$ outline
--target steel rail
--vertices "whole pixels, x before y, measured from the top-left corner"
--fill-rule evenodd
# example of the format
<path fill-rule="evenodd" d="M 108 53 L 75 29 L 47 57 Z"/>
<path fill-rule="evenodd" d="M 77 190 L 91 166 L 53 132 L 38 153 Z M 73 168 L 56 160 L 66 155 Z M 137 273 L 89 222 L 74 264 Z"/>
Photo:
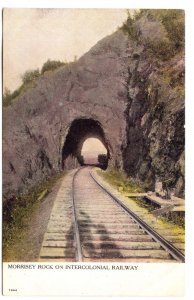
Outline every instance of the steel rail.
<path fill-rule="evenodd" d="M 180 262 L 185 262 L 185 257 L 183 253 L 169 242 L 157 232 L 141 219 L 132 211 L 124 204 L 120 200 L 103 186 L 94 176 L 90 170 L 90 174 L 91 176 L 98 186 L 100 186 L 102 190 L 108 194 L 118 205 L 124 209 L 124 211 L 128 213 L 141 227 L 147 234 L 151 236 L 154 240 L 160 244 L 162 248 L 163 248 L 176 260 Z"/>
<path fill-rule="evenodd" d="M 79 168 L 75 173 L 73 176 L 72 185 L 72 195 L 73 213 L 73 217 L 74 231 L 75 239 L 76 257 L 76 261 L 82 262 L 83 258 L 81 245 L 80 238 L 79 228 L 78 224 L 78 220 L 76 212 L 75 197 L 74 188 L 75 182 L 75 178 L 78 173 L 79 172 L 81 168 Z"/>

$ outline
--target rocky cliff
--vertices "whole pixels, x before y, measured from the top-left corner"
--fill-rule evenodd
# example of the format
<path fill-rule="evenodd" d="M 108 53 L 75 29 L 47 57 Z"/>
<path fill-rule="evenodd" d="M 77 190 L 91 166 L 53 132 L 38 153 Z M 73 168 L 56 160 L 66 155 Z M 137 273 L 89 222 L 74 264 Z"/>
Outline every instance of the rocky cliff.
<path fill-rule="evenodd" d="M 170 187 L 175 188 L 177 196 L 183 195 L 184 191 L 184 94 L 183 90 L 184 64 L 182 52 L 178 52 L 166 60 L 159 59 L 154 55 L 150 55 L 149 49 L 125 32 L 122 28 L 112 35 L 107 37 L 101 41 L 76 62 L 60 68 L 53 72 L 48 72 L 39 78 L 35 86 L 15 99 L 12 104 L 3 110 L 3 189 L 5 198 L 14 193 L 22 192 L 54 173 L 60 171 L 62 167 L 68 168 L 73 167 L 77 164 L 76 159 L 84 140 L 90 136 L 98 137 L 106 146 L 109 156 L 109 165 L 125 171 L 128 175 L 146 182 L 148 190 L 153 188 L 155 181 L 159 180 Z M 145 15 L 136 21 L 138 32 L 144 38 L 153 31 L 159 35 L 161 39 L 166 38 L 161 22 L 151 21 Z"/>

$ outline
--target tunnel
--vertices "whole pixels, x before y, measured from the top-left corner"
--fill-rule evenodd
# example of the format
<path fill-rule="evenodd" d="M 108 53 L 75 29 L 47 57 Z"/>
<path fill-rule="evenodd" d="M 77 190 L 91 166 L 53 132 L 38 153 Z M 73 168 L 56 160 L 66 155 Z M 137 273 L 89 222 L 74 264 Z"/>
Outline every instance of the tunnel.
<path fill-rule="evenodd" d="M 74 120 L 69 126 L 65 139 L 62 149 L 62 169 L 66 168 L 67 161 L 70 159 L 72 161 L 72 165 L 76 165 L 75 160 L 80 166 L 88 163 L 84 162 L 82 150 L 85 142 L 90 139 L 96 139 L 101 142 L 106 150 L 106 155 L 105 153 L 101 153 L 98 158 L 98 163 L 96 164 L 104 169 L 106 169 L 108 165 L 108 161 L 111 156 L 111 148 L 110 143 L 105 135 L 104 129 L 99 121 L 89 118 L 80 118 Z"/>

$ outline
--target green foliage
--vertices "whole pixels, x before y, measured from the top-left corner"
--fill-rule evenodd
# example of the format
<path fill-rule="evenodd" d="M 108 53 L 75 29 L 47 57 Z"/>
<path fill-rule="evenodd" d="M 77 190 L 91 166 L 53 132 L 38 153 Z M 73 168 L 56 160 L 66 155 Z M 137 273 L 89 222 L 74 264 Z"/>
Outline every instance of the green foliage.
<path fill-rule="evenodd" d="M 9 89 L 5 87 L 4 93 L 3 96 L 3 106 L 9 106 L 11 103 L 11 93 Z"/>
<path fill-rule="evenodd" d="M 52 60 L 48 59 L 47 62 L 44 63 L 41 70 L 41 74 L 43 74 L 47 71 L 53 71 L 58 68 L 65 65 L 65 63 L 64 62 Z"/>
<path fill-rule="evenodd" d="M 11 93 L 9 89 L 5 88 L 5 90 L 3 96 L 3 106 L 6 107 L 12 104 L 13 99 L 14 100 L 23 93 L 32 88 L 36 86 L 37 80 L 47 71 L 53 71 L 58 68 L 65 65 L 69 65 L 69 64 L 58 61 L 54 61 L 48 60 L 43 65 L 40 73 L 39 69 L 32 70 L 28 70 L 21 76 L 22 80 L 22 85 L 17 89 Z"/>
<path fill-rule="evenodd" d="M 6 91 L 4 92 L 3 97 L 3 106 L 6 107 L 12 104 L 13 99 L 14 100 L 23 93 L 29 89 L 35 87 L 36 84 L 35 81 L 30 81 L 27 83 L 23 84 L 17 89 L 11 93 L 12 92 L 6 93 Z"/>
<path fill-rule="evenodd" d="M 157 58 L 161 60 L 168 60 L 176 54 L 184 49 L 185 39 L 184 31 L 185 27 L 184 22 L 184 10 L 168 9 L 142 9 L 137 12 L 133 17 L 129 13 L 127 20 L 122 27 L 123 31 L 128 33 L 129 36 L 139 44 L 143 45 L 148 55 Z M 138 22 L 141 18 L 145 18 L 149 21 L 158 21 L 164 29 L 166 33 L 165 37 L 158 36 L 153 38 L 152 36 L 144 38 L 138 26 Z"/>
<path fill-rule="evenodd" d="M 145 191 L 147 185 L 146 180 L 142 183 L 140 183 L 135 180 L 127 178 L 124 174 L 120 172 L 115 170 L 110 170 L 112 171 L 97 171 L 100 176 L 101 176 L 111 184 L 119 190 L 119 192 L 130 193 L 140 193 Z M 169 228 L 169 223 L 177 225 L 181 227 L 181 229 L 184 228 L 185 221 L 184 220 L 184 215 L 180 215 L 176 212 L 168 212 L 163 215 L 158 217 L 158 219 L 165 223 Z M 150 201 L 143 198 L 133 198 L 132 202 L 133 201 L 140 207 L 144 209 L 149 213 L 153 211 L 158 208 L 158 206 Z"/>
<path fill-rule="evenodd" d="M 173 69 L 168 66 L 165 67 L 160 70 L 159 74 L 160 78 L 165 72 L 165 80 L 168 81 L 168 85 L 173 88 L 181 86 L 184 86 L 185 82 L 185 72 L 184 68 L 181 68 Z M 182 56 L 179 58 L 182 59 Z M 164 76 L 163 79 L 164 81 Z"/>
<path fill-rule="evenodd" d="M 114 170 L 111 170 L 109 171 L 102 172 L 101 170 L 99 174 L 103 176 L 109 183 L 116 187 L 119 191 L 128 192 L 141 192 L 143 191 L 142 186 L 140 183 L 134 180 L 128 178 L 127 179 L 125 175 L 118 171 Z"/>
<path fill-rule="evenodd" d="M 16 90 L 12 93 L 6 88 L 5 89 L 3 96 L 3 106 L 6 107 L 12 104 L 12 100 L 19 96 L 21 92 L 21 86 L 20 88 Z"/>
<path fill-rule="evenodd" d="M 12 104 L 12 101 L 25 92 L 29 89 L 35 87 L 37 79 L 40 77 L 40 73 L 38 69 L 34 70 L 29 70 L 27 71 L 21 76 L 22 80 L 22 85 L 17 89 L 11 93 L 10 90 L 9 91 L 6 87 L 3 96 L 3 106 L 6 107 Z"/>
<path fill-rule="evenodd" d="M 159 58 L 162 60 L 167 60 L 174 56 L 179 51 L 183 49 L 184 47 L 185 40 L 184 29 L 184 12 L 181 10 L 149 10 L 151 11 L 147 12 L 149 18 L 152 18 L 152 20 L 157 20 L 162 23 L 167 33 L 167 38 L 163 39 L 150 39 L 145 41 L 146 48 L 147 48 L 150 53 L 154 54 Z"/>
<path fill-rule="evenodd" d="M 138 41 L 138 40 L 140 33 L 137 27 L 135 22 L 135 18 L 132 18 L 130 14 L 128 14 L 128 17 L 125 23 L 123 24 L 122 29 L 125 33 L 127 33 L 130 37 L 131 38 L 134 40 Z"/>
<path fill-rule="evenodd" d="M 183 10 L 173 9 L 163 9 L 159 10 L 152 10 L 149 12 L 152 16 L 155 19 L 160 21 L 164 26 L 167 32 L 170 43 L 171 42 L 174 49 L 177 50 L 184 47 L 185 37 L 184 15 L 184 11 Z"/>
<path fill-rule="evenodd" d="M 138 205 L 139 206 L 146 209 L 148 211 L 146 212 L 151 212 L 158 208 L 158 206 L 154 203 L 150 201 L 147 201 L 143 198 L 144 199 L 140 198 L 135 198 L 133 199 Z"/>
<path fill-rule="evenodd" d="M 147 52 L 150 56 L 158 58 L 164 61 L 170 59 L 175 54 L 175 50 L 171 42 L 167 39 L 159 40 L 161 39 L 156 39 L 146 38 L 144 41 L 144 45 Z"/>
<path fill-rule="evenodd" d="M 181 228 L 185 228 L 185 215 L 184 213 L 180 213 L 175 211 L 170 211 L 172 212 L 165 213 L 164 215 L 160 216 L 160 219 L 163 220 L 168 221 L 170 223 L 180 226 Z"/>
<path fill-rule="evenodd" d="M 25 233 L 26 228 L 28 227 L 28 223 L 31 217 L 32 213 L 36 208 L 43 200 L 46 195 L 50 192 L 52 188 L 59 178 L 64 177 L 64 172 L 58 174 L 30 189 L 28 193 L 16 195 L 4 200 L 3 207 L 3 253 L 4 261 L 10 259 L 11 249 L 18 239 L 21 239 Z"/>
<path fill-rule="evenodd" d="M 35 69 L 37 70 L 28 70 L 21 76 L 23 84 L 26 85 L 24 84 L 28 84 L 35 81 L 39 78 L 40 74 L 39 69 Z"/>

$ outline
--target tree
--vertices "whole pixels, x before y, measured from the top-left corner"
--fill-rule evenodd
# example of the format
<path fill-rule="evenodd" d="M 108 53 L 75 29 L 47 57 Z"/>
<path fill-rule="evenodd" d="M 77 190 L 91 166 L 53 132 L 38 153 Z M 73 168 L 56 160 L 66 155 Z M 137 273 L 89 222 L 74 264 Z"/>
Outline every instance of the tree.
<path fill-rule="evenodd" d="M 167 33 L 168 38 L 174 49 L 176 51 L 184 47 L 185 39 L 185 19 L 184 12 L 183 10 L 175 9 L 150 9 L 152 10 L 147 9 L 145 10 L 141 10 L 141 15 L 147 15 L 147 17 L 153 20 L 159 20 L 163 25 Z"/>
<path fill-rule="evenodd" d="M 43 65 L 41 70 L 41 74 L 43 74 L 47 71 L 52 71 L 60 67 L 65 65 L 65 63 L 64 62 L 52 60 L 48 59 Z"/>
<path fill-rule="evenodd" d="M 5 86 L 3 97 L 7 98 L 8 97 L 11 95 L 11 91 L 6 87 Z"/>
<path fill-rule="evenodd" d="M 170 59 L 179 52 L 184 50 L 185 38 L 185 18 L 183 10 L 173 9 L 143 9 L 136 11 L 133 16 L 129 10 L 127 20 L 123 23 L 122 29 L 129 35 L 131 39 L 144 46 L 144 48 L 150 56 L 152 56 L 164 61 Z M 150 35 L 146 37 L 142 32 L 140 19 L 142 19 L 145 29 L 146 25 L 154 21 L 160 25 L 162 30 L 165 32 L 165 36 L 161 35 L 155 36 Z"/>
<path fill-rule="evenodd" d="M 3 106 L 8 106 L 10 104 L 11 100 L 11 94 L 10 90 L 6 87 L 5 87 L 3 95 Z"/>
<path fill-rule="evenodd" d="M 40 74 L 39 69 L 34 69 L 36 70 L 28 70 L 21 76 L 23 84 L 27 84 L 34 81 L 38 78 L 39 78 Z"/>

